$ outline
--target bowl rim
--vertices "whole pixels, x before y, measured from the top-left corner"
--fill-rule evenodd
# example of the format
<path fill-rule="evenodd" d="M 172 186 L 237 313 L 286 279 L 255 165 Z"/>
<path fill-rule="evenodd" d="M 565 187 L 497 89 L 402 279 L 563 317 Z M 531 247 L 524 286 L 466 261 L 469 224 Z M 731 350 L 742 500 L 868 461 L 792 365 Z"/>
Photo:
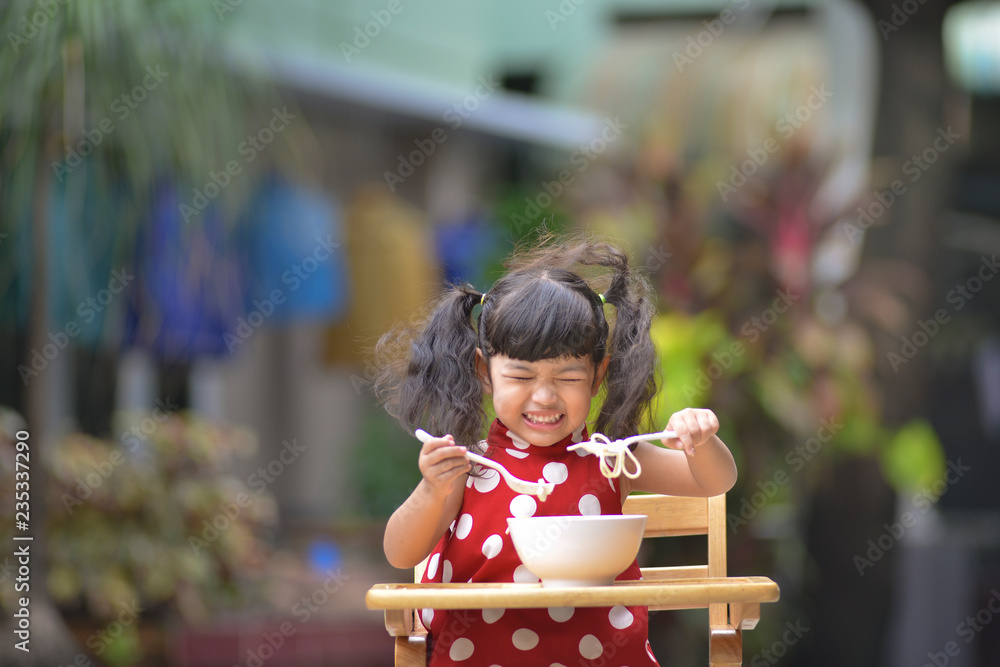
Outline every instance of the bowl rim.
<path fill-rule="evenodd" d="M 542 519 L 555 520 L 566 519 L 574 521 L 588 520 L 593 521 L 607 521 L 617 519 L 630 519 L 634 520 L 643 519 L 648 519 L 648 516 L 644 514 L 604 514 L 600 515 L 552 515 L 521 517 L 507 517 L 508 524 L 512 521 L 521 521 L 526 522 L 534 520 L 544 520 Z"/>

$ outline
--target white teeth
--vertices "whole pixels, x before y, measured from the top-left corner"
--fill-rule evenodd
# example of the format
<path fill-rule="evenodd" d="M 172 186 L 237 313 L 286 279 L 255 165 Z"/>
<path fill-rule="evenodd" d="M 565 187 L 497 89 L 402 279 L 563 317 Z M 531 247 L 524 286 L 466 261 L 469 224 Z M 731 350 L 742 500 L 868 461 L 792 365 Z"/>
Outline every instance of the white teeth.
<path fill-rule="evenodd" d="M 534 423 L 540 423 L 549 424 L 557 422 L 563 416 L 560 414 L 547 417 L 539 417 L 535 416 L 527 415 L 528 420 Z"/>

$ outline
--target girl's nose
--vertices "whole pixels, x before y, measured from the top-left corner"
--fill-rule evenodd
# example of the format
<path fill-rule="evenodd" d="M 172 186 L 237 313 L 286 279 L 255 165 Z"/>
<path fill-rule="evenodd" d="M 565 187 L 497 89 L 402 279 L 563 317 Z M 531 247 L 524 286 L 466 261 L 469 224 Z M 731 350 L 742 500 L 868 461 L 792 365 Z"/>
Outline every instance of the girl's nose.
<path fill-rule="evenodd" d="M 532 397 L 535 402 L 541 405 L 549 404 L 555 402 L 557 395 L 552 385 L 547 382 L 541 382 L 536 385 L 532 394 Z"/>

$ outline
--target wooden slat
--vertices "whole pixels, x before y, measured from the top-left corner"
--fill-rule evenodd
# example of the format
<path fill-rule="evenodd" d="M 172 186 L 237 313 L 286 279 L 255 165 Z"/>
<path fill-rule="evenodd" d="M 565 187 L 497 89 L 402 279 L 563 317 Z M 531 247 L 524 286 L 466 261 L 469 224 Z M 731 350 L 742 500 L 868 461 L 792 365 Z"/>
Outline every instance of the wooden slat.
<path fill-rule="evenodd" d="M 395 641 L 394 654 L 394 663 L 395 667 L 427 667 L 426 640 L 422 637 L 397 637 Z"/>
<path fill-rule="evenodd" d="M 739 603 L 734 603 L 730 605 L 730 624 L 733 626 L 742 630 L 751 630 L 755 628 L 760 618 L 760 603 L 741 602 Z"/>
<path fill-rule="evenodd" d="M 708 503 L 706 498 L 654 495 L 628 496 L 623 506 L 623 514 L 644 514 L 648 517 L 644 537 L 660 537 L 708 534 Z"/>
<path fill-rule="evenodd" d="M 609 586 L 546 588 L 538 584 L 499 583 L 465 584 L 380 584 L 370 588 L 366 596 L 366 605 L 371 609 L 410 609 L 427 607 L 437 609 L 534 608 L 566 606 L 577 607 L 592 607 L 622 605 L 689 605 L 720 604 L 724 607 L 729 602 L 773 602 L 779 598 L 778 584 L 764 577 L 731 577 L 718 579 L 691 579 L 668 582 L 622 581 Z"/>
<path fill-rule="evenodd" d="M 707 578 L 709 577 L 707 564 L 702 566 L 649 567 L 640 569 L 644 581 L 662 581 L 682 579 L 701 578 Z"/>
<path fill-rule="evenodd" d="M 390 636 L 397 637 L 405 637 L 414 632 L 416 623 L 413 609 L 389 609 L 385 611 L 385 627 Z"/>
<path fill-rule="evenodd" d="M 710 647 L 709 654 L 711 667 L 739 667 L 742 663 L 742 635 L 740 630 L 727 626 L 716 627 L 712 626 L 710 633 Z"/>
<path fill-rule="evenodd" d="M 725 495 L 721 495 L 708 498 L 708 567 L 709 577 L 716 578 L 723 578 L 727 576 L 726 511 Z M 709 606 L 709 618 L 710 626 L 715 627 L 724 625 L 728 623 L 728 609 L 726 605 L 715 604 Z"/>

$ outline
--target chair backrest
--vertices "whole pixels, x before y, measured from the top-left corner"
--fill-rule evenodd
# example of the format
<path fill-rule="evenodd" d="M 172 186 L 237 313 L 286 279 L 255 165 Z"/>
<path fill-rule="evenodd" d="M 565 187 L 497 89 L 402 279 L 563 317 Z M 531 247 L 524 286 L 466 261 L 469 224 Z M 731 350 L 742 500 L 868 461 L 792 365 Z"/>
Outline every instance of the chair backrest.
<path fill-rule="evenodd" d="M 643 578 L 649 580 L 721 577 L 727 576 L 726 551 L 726 514 L 725 495 L 710 497 L 687 497 L 650 494 L 629 496 L 623 506 L 623 514 L 646 514 L 647 520 L 644 538 L 696 535 L 707 535 L 707 556 L 705 564 L 669 567 L 651 567 L 642 569 Z M 723 622 L 727 615 L 726 605 L 708 605 L 713 624 L 716 620 Z M 651 611 L 678 607 L 650 607 Z"/>

